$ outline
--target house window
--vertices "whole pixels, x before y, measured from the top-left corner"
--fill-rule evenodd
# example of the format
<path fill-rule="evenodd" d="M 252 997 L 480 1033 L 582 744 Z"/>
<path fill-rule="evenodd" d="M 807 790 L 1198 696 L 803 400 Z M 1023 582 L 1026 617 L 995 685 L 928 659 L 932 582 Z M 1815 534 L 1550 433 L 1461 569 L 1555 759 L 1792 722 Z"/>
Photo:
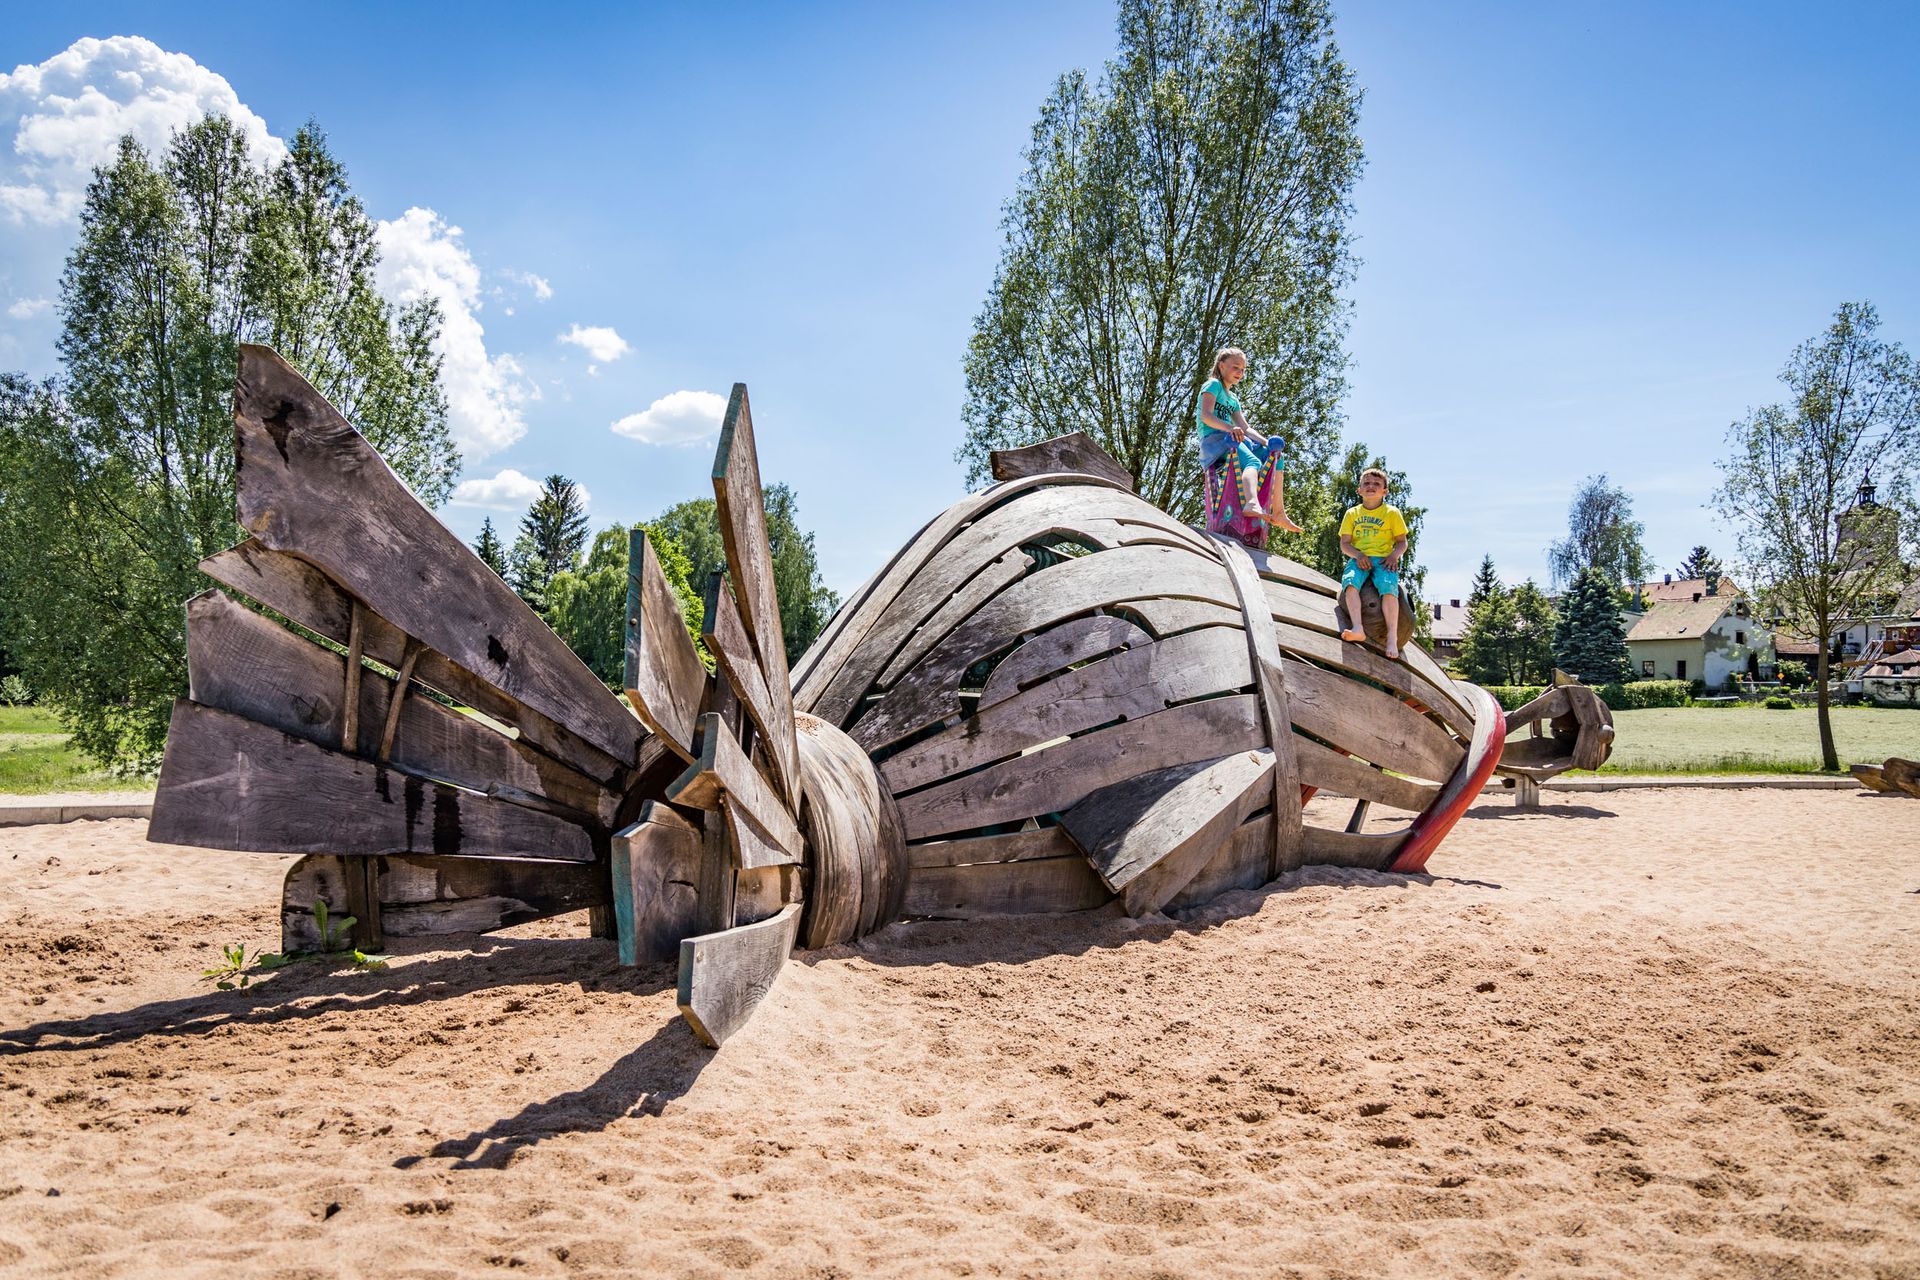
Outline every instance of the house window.
<path fill-rule="evenodd" d="M 1641 665 L 1641 675 L 1649 677 L 1655 675 L 1655 667 L 1654 660 L 1650 659 L 1643 659 Z"/>
<path fill-rule="evenodd" d="M 1746 632 L 1737 630 L 1735 633 L 1736 644 L 1742 645 L 1746 645 Z"/>

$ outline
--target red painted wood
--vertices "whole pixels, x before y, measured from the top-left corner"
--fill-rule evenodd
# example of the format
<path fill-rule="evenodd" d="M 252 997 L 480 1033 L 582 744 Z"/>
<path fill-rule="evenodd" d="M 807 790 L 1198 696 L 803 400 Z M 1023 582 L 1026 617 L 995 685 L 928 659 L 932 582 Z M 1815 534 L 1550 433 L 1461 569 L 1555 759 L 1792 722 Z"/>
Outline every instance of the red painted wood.
<path fill-rule="evenodd" d="M 1422 873 L 1430 855 L 1476 798 L 1499 762 L 1506 735 L 1504 713 L 1492 696 L 1473 686 L 1464 686 L 1478 696 L 1475 744 L 1436 804 L 1416 819 L 1389 870 L 1398 873 Z M 1484 717 L 1491 734 L 1482 738 L 1480 721 Z"/>

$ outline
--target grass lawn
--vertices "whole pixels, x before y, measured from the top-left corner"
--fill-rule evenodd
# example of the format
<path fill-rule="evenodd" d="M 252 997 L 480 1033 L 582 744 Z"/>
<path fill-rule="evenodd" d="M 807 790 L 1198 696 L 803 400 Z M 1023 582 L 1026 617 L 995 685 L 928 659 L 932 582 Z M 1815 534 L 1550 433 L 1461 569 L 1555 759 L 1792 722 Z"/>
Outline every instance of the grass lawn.
<path fill-rule="evenodd" d="M 1614 711 L 1617 734 L 1613 753 L 1602 773 L 1810 773 L 1820 771 L 1817 714 L 1811 709 L 1777 710 L 1743 708 L 1675 708 Z M 1843 770 L 1850 763 L 1876 763 L 1891 755 L 1920 756 L 1920 710 L 1836 707 L 1832 713 L 1833 734 Z"/>
<path fill-rule="evenodd" d="M 0 707 L 0 794 L 41 794 L 72 791 L 110 791 L 140 789 L 151 785 L 150 780 L 111 774 L 70 745 L 70 736 L 51 712 L 35 707 Z"/>

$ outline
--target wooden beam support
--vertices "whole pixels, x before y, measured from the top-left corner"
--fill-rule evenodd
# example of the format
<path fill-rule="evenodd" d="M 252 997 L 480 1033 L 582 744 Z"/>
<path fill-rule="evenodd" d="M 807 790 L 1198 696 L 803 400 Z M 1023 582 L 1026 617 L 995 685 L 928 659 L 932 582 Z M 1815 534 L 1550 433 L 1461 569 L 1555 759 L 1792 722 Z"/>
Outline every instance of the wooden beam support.
<path fill-rule="evenodd" d="M 700 931 L 697 920 L 697 902 L 703 844 L 701 828 L 662 802 L 649 801 L 642 807 L 639 819 L 612 839 L 612 890 L 620 963 L 626 966 L 677 958 L 681 940 Z"/>
<path fill-rule="evenodd" d="M 792 904 L 765 920 L 682 940 L 677 998 L 680 1011 L 701 1042 L 715 1049 L 741 1028 L 771 988 L 792 951 L 799 924 L 800 905 Z"/>
<path fill-rule="evenodd" d="M 340 748 L 346 754 L 359 755 L 359 725 L 360 691 L 363 668 L 365 607 L 356 599 L 351 606 L 351 618 L 345 667 Z"/>
<path fill-rule="evenodd" d="M 408 637 L 389 700 L 376 759 L 383 763 L 390 760 L 399 726 L 402 710 L 422 648 L 418 641 Z"/>
<path fill-rule="evenodd" d="M 783 718 L 790 725 L 792 712 L 790 696 L 776 696 L 770 689 L 736 601 L 723 573 L 711 574 L 704 599 L 703 638 L 718 667 L 733 688 L 745 712 L 758 731 L 771 757 L 771 776 L 785 802 L 793 809 L 798 809 L 799 785 L 795 743 L 791 734 L 783 732 Z"/>
<path fill-rule="evenodd" d="M 1097 476 L 1129 491 L 1134 489 L 1134 477 L 1085 432 L 1075 431 L 1023 447 L 990 451 L 990 468 L 995 481 L 1006 481 L 1037 475 L 1080 474 Z"/>

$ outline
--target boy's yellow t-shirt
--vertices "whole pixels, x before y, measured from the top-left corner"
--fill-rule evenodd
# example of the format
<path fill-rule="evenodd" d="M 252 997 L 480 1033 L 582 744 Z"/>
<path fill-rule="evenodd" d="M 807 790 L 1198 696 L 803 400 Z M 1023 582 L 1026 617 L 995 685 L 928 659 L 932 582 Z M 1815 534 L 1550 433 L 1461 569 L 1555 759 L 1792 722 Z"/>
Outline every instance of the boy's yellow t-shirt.
<path fill-rule="evenodd" d="M 1407 535 L 1408 529 L 1401 512 L 1393 505 L 1383 502 L 1380 507 L 1369 511 L 1363 504 L 1348 509 L 1340 525 L 1340 535 L 1350 539 L 1357 550 L 1370 557 L 1382 557 L 1391 554 L 1395 541 Z"/>

